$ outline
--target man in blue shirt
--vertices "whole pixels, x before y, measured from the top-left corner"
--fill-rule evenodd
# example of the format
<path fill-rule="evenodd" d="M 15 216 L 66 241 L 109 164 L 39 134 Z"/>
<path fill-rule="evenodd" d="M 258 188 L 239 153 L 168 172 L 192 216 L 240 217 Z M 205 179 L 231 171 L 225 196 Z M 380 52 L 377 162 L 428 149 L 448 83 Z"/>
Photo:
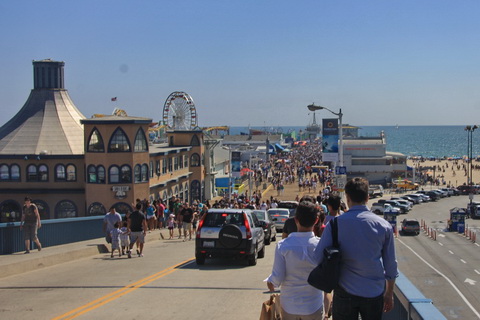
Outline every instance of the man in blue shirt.
<path fill-rule="evenodd" d="M 339 286 L 334 292 L 333 305 L 333 316 L 335 320 L 350 319 L 358 319 L 359 313 L 363 319 L 382 319 L 382 313 L 393 309 L 393 291 L 396 277 L 398 276 L 397 263 L 395 255 L 394 239 L 392 227 L 387 221 L 371 212 L 367 206 L 369 185 L 367 180 L 360 178 L 355 178 L 347 182 L 345 188 L 346 198 L 349 210 L 337 218 L 338 226 L 338 237 L 342 258 Z M 331 224 L 328 224 L 316 249 L 316 257 L 320 262 L 323 258 L 323 249 L 332 245 L 332 239 Z"/>

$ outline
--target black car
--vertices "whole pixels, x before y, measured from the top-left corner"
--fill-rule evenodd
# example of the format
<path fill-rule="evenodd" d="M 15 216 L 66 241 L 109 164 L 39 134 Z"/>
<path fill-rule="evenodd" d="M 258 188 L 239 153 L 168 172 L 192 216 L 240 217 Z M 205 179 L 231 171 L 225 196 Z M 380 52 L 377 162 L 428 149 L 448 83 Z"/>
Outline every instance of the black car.
<path fill-rule="evenodd" d="M 276 227 L 275 223 L 272 219 L 272 217 L 268 214 L 266 210 L 253 210 L 254 214 L 256 215 L 263 227 L 265 235 L 265 245 L 269 245 L 271 241 L 276 241 Z"/>
<path fill-rule="evenodd" d="M 223 257 L 229 257 L 242 258 L 247 260 L 249 265 L 257 265 L 257 258 L 263 258 L 265 254 L 265 240 L 264 230 L 262 224 L 252 210 L 246 209 L 209 209 L 203 216 L 199 222 L 196 234 L 195 253 L 196 263 L 203 266 L 206 258 Z"/>

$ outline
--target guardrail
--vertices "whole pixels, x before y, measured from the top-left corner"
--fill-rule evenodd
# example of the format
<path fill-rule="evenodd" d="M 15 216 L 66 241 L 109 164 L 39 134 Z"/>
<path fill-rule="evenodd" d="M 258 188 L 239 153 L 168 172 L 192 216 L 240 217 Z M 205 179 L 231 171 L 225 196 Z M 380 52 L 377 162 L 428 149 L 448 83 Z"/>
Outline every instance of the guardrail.
<path fill-rule="evenodd" d="M 102 230 L 103 220 L 103 216 L 93 216 L 95 217 L 71 218 L 64 219 L 42 220 L 42 226 L 38 231 L 38 235 L 43 247 L 47 247 L 104 237 Z M 384 314 L 383 319 L 387 320 L 406 319 L 410 320 L 431 319 L 441 320 L 446 319 L 433 304 L 431 299 L 427 299 L 401 272 L 397 279 L 394 291 L 395 299 L 395 307 L 391 312 Z M 19 222 L 13 223 L 4 223 L 0 224 L 0 254 L 7 254 L 26 250 L 24 244 L 23 235 L 19 227 Z"/>
<path fill-rule="evenodd" d="M 46 220 L 42 220 L 42 226 L 38 231 L 38 235 L 43 248 L 47 247 L 99 238 L 105 236 L 102 230 L 103 220 L 104 216 L 91 216 L 93 217 L 71 218 Z M 25 246 L 23 236 L 19 222 L 14 222 L 10 223 L 0 223 L 0 254 L 8 254 L 25 250 Z M 31 249 L 33 249 L 33 242 Z"/>

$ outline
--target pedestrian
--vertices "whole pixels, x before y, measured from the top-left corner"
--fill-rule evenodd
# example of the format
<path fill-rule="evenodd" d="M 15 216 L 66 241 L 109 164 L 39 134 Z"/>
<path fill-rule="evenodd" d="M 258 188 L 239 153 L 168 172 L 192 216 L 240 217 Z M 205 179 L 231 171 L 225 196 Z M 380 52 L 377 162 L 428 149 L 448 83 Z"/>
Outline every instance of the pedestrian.
<path fill-rule="evenodd" d="M 186 204 L 185 205 L 183 209 L 180 214 L 182 217 L 182 224 L 184 236 L 184 243 L 187 239 L 187 233 L 188 231 L 189 240 L 192 240 L 192 224 L 194 217 L 194 213 L 192 208 Z"/>
<path fill-rule="evenodd" d="M 136 210 L 130 214 L 128 221 L 128 230 L 130 233 L 130 243 L 128 253 L 127 251 L 128 258 L 131 258 L 131 250 L 136 242 L 138 247 L 137 253 L 139 257 L 143 257 L 143 252 L 145 237 L 147 229 L 147 224 L 145 215 L 140 211 L 142 207 L 142 203 L 136 203 Z"/>
<path fill-rule="evenodd" d="M 114 227 L 110 232 L 111 240 L 111 258 L 115 257 L 114 256 L 114 251 L 118 249 L 119 257 L 121 257 L 120 241 L 122 241 L 120 239 L 122 231 L 120 229 L 120 222 L 115 222 Z"/>
<path fill-rule="evenodd" d="M 120 222 L 123 220 L 122 219 L 121 215 L 117 212 L 116 213 L 115 207 L 111 206 L 109 211 L 105 216 L 103 221 L 103 232 L 105 233 L 105 237 L 108 244 L 110 244 L 112 241 L 111 237 L 110 232 L 113 229 L 116 222 Z"/>
<path fill-rule="evenodd" d="M 327 206 L 328 210 L 327 209 L 328 214 L 325 219 L 324 225 L 328 224 L 332 219 L 333 219 L 341 214 L 340 210 L 341 202 L 341 198 L 338 194 L 333 194 L 329 196 L 329 197 L 326 201 Z"/>
<path fill-rule="evenodd" d="M 157 201 L 156 212 L 157 218 L 158 228 L 161 229 L 165 227 L 165 215 L 164 217 L 165 206 L 162 199 L 160 199 Z"/>
<path fill-rule="evenodd" d="M 295 212 L 295 222 L 297 226 L 297 231 L 292 233 L 285 239 L 279 241 L 275 250 L 274 262 L 270 276 L 266 279 L 268 287 L 272 293 L 276 287 L 281 289 L 281 299 L 280 299 L 282 318 L 284 320 L 309 320 L 322 319 L 323 315 L 323 292 L 308 284 L 307 279 L 309 274 L 317 265 L 315 257 L 315 250 L 320 239 L 314 235 L 313 228 L 318 219 L 317 209 L 314 203 L 305 201 L 300 203 Z"/>
<path fill-rule="evenodd" d="M 126 249 L 128 252 L 129 241 L 128 226 L 128 222 L 126 221 L 122 221 L 122 225 L 120 237 L 121 242 L 122 254 L 122 255 L 126 255 L 125 254 Z"/>
<path fill-rule="evenodd" d="M 156 219 L 156 214 L 155 216 L 156 210 L 156 208 L 149 202 L 151 201 L 146 201 L 145 204 L 146 211 L 146 215 L 149 232 L 150 232 L 155 229 Z"/>
<path fill-rule="evenodd" d="M 174 234 L 175 222 L 175 216 L 172 212 L 169 217 L 167 221 L 167 226 L 169 231 L 169 235 L 170 235 L 169 239 L 173 239 Z"/>
<path fill-rule="evenodd" d="M 30 253 L 30 247 L 31 241 L 34 241 L 37 246 L 38 251 L 41 251 L 42 247 L 37 235 L 38 228 L 41 228 L 41 221 L 39 213 L 38 208 L 32 201 L 31 197 L 25 197 L 24 202 L 21 219 L 20 226 L 20 230 L 24 229 L 23 230 L 26 252 L 25 250 L 25 254 Z"/>
<path fill-rule="evenodd" d="M 342 261 L 340 273 L 339 287 L 334 290 L 333 303 L 333 316 L 334 320 L 351 319 L 357 319 L 359 315 L 364 319 L 370 319 L 374 320 L 382 318 L 382 313 L 392 310 L 394 302 L 393 295 L 395 280 L 398 275 L 397 262 L 395 257 L 394 236 L 391 224 L 382 218 L 371 212 L 367 206 L 369 185 L 367 180 L 363 178 L 352 178 L 345 186 L 346 199 L 349 210 L 337 217 L 339 247 L 342 253 Z M 318 263 L 322 262 L 324 249 L 332 245 L 332 236 L 331 223 L 327 224 L 322 237 L 315 251 Z"/>

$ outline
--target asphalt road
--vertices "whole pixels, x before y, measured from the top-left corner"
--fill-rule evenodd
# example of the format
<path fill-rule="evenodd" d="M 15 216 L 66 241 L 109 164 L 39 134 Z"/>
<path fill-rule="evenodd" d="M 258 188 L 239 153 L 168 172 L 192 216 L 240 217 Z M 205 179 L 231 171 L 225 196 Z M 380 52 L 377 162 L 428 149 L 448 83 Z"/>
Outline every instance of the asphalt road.
<path fill-rule="evenodd" d="M 449 319 L 480 319 L 480 246 L 457 232 L 446 232 L 447 221 L 449 217 L 449 210 L 455 207 L 465 208 L 469 200 L 467 195 L 442 199 L 436 202 L 417 205 L 405 216 L 417 218 L 419 221 L 423 219 L 428 227 L 436 231 L 436 240 L 423 231 L 419 236 L 399 236 L 396 243 L 397 258 L 399 263 L 399 268 L 406 276 L 427 298 L 432 299 L 436 307 Z M 465 224 L 480 236 L 480 220 L 467 219 Z"/>
<path fill-rule="evenodd" d="M 246 262 L 219 259 L 209 260 L 202 266 L 197 266 L 194 261 L 194 241 L 168 240 L 155 240 L 146 243 L 145 257 L 128 259 L 124 257 L 111 259 L 109 254 L 102 254 L 14 276 L 3 278 L 0 287 L 0 319 L 103 319 L 115 317 L 126 319 L 257 319 L 263 301 L 269 297 L 264 280 L 271 271 L 275 241 L 267 248 L 265 258 L 258 260 L 257 266 L 249 267 Z M 437 231 L 436 241 L 423 232 L 418 236 L 399 236 L 396 245 L 399 268 L 426 297 L 432 299 L 437 308 L 449 319 L 479 319 L 480 303 L 480 247 L 457 233 L 444 232 L 450 209 L 454 207 L 465 207 L 469 199 L 465 195 L 443 199 L 435 203 L 417 205 L 407 216 L 425 220 L 427 225 Z M 470 220 L 466 223 L 480 234 L 480 220 Z M 149 237 L 158 237 L 158 233 L 151 233 Z"/>

